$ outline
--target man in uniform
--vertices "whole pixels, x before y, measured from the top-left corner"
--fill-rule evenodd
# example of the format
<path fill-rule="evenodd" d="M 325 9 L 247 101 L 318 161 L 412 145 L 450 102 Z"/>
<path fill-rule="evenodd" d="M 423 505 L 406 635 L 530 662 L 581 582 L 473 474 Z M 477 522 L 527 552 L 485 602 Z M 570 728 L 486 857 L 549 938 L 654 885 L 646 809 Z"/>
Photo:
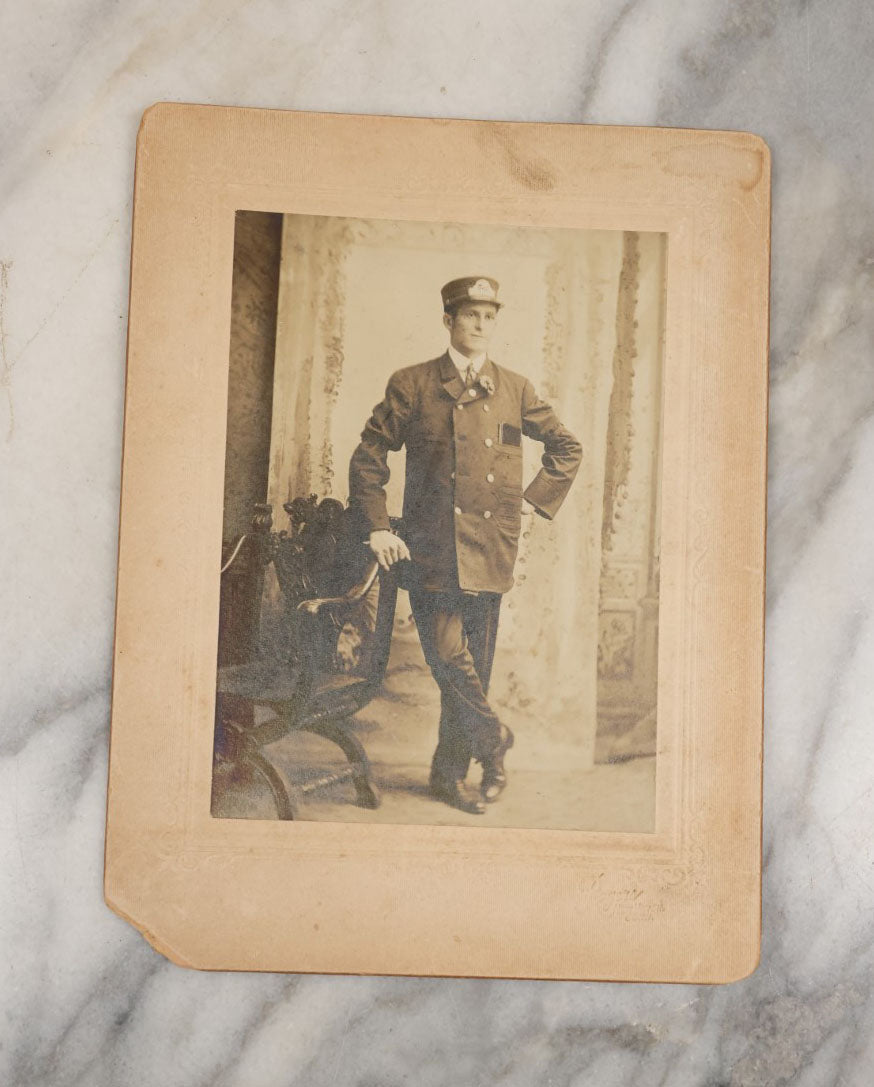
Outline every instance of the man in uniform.
<path fill-rule="evenodd" d="M 369 530 L 369 545 L 383 569 L 403 560 L 402 584 L 409 589 L 411 606 L 427 662 L 441 690 L 440 732 L 429 775 L 432 796 L 464 811 L 478 814 L 499 797 L 506 783 L 503 758 L 513 742 L 512 731 L 497 718 L 487 698 L 501 596 L 512 587 L 523 505 L 551 520 L 563 501 L 579 468 L 581 444 L 558 420 L 551 407 L 538 398 L 530 381 L 492 361 L 486 354 L 500 307 L 498 282 L 487 276 L 473 276 L 451 281 L 442 288 L 443 320 L 451 341 L 446 352 L 438 358 L 397 371 L 390 377 L 383 401 L 375 407 L 350 462 L 350 505 Z M 406 446 L 406 472 L 403 510 L 404 540 L 390 530 L 384 487 L 389 478 L 388 453 Z M 522 435 L 543 443 L 542 469 L 522 492 Z M 472 757 L 482 764 L 479 794 L 468 792 L 465 782 Z"/>

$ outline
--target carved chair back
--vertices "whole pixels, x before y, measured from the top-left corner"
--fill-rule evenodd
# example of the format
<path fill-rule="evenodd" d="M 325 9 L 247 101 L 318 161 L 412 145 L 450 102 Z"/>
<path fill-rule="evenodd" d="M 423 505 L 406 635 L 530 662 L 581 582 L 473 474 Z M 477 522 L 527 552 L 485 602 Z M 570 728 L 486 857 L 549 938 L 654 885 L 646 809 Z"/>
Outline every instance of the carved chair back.
<path fill-rule="evenodd" d="M 332 685 L 331 677 L 362 680 L 375 691 L 382 682 L 388 660 L 397 590 L 396 577 L 381 571 L 350 520 L 350 514 L 338 500 L 310 495 L 284 504 L 290 527 L 278 532 L 272 531 L 272 508 L 266 504 L 256 507 L 251 532 L 228 551 L 222 577 L 219 665 L 240 664 L 259 655 L 308 669 L 314 689 Z M 270 581 L 265 588 L 265 573 L 272 564 L 279 593 L 270 598 Z"/>

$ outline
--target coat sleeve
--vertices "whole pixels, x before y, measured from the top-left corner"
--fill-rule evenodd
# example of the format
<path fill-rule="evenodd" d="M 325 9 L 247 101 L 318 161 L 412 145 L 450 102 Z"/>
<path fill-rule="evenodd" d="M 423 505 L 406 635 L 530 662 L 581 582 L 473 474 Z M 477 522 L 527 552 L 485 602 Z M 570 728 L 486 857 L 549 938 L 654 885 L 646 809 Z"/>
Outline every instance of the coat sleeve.
<path fill-rule="evenodd" d="M 409 375 L 400 370 L 389 379 L 384 398 L 374 409 L 362 432 L 361 441 L 351 458 L 349 472 L 349 504 L 352 511 L 360 520 L 364 529 L 369 532 L 391 528 L 387 511 L 385 486 L 390 477 L 387 461 L 389 451 L 398 451 L 404 445 L 413 402 L 411 383 Z"/>
<path fill-rule="evenodd" d="M 551 406 L 537 396 L 531 383 L 526 380 L 522 396 L 522 428 L 523 434 L 543 444 L 542 467 L 525 491 L 523 497 L 545 518 L 552 519 L 563 502 L 578 471 L 582 457 L 582 446 L 570 431 L 561 424 Z"/>

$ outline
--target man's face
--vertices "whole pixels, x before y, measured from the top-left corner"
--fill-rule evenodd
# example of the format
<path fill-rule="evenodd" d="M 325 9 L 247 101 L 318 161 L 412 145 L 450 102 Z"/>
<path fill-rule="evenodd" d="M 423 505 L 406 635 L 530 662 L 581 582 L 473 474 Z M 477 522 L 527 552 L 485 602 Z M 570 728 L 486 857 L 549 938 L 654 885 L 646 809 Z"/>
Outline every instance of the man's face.
<path fill-rule="evenodd" d="M 497 314 L 497 308 L 494 304 L 486 302 L 467 302 L 460 305 L 454 317 L 444 313 L 444 324 L 449 331 L 451 345 L 465 357 L 473 357 L 486 351 L 495 329 Z"/>

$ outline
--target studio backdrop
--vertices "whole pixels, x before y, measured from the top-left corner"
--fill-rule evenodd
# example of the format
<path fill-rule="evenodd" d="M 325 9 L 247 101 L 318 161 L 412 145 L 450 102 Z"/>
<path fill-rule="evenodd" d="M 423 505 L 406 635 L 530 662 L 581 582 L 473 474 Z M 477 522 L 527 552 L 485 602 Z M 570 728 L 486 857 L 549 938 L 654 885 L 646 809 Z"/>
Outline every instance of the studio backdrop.
<path fill-rule="evenodd" d="M 347 500 L 348 465 L 365 421 L 393 371 L 442 354 L 447 343 L 440 298 L 440 285 L 461 275 L 488 275 L 500 281 L 503 306 L 489 354 L 498 362 L 526 376 L 584 446 L 581 472 L 555 522 L 527 517 L 513 589 L 504 599 L 492 690 L 496 706 L 530 707 L 541 725 L 519 738 L 523 758 L 564 769 L 592 766 L 597 737 L 634 736 L 629 753 L 654 754 L 657 669 L 660 433 L 665 248 L 663 235 L 616 231 L 589 231 L 239 213 L 236 238 L 225 537 L 244 531 L 251 500 L 271 502 L 276 515 L 290 498 L 311 493 Z M 389 513 L 402 512 L 403 451 L 390 457 Z M 525 442 L 525 479 L 539 468 L 538 447 Z M 396 622 L 408 623 L 409 609 L 402 594 Z M 272 583 L 268 578 L 264 608 L 271 608 Z"/>

